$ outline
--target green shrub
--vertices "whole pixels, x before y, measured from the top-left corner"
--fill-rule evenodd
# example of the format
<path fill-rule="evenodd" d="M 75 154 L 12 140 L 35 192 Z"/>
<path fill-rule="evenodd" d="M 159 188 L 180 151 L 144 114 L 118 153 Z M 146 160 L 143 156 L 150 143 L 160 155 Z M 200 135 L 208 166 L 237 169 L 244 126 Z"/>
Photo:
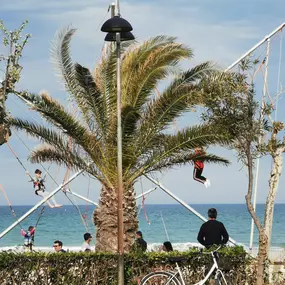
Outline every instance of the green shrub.
<path fill-rule="evenodd" d="M 2 252 L 0 255 L 0 279 L 2 285 L 11 284 L 15 285 L 50 284 L 83 285 L 92 284 L 113 285 L 117 284 L 117 255 L 105 253 L 23 253 L 16 254 L 9 252 Z M 127 285 L 137 284 L 140 279 L 145 275 L 156 270 L 173 269 L 175 266 L 175 262 L 170 261 L 169 257 L 184 257 L 185 261 L 179 264 L 183 267 L 183 272 L 188 275 L 186 276 L 187 283 L 192 284 L 199 281 L 205 274 L 205 269 L 212 265 L 212 260 L 210 255 L 202 254 L 196 249 L 192 249 L 186 252 L 160 253 L 154 252 L 143 254 L 125 254 L 125 279 Z M 224 272 L 232 284 L 245 284 L 246 276 L 246 268 L 249 261 L 244 250 L 240 247 L 231 247 L 220 250 L 220 259 L 219 263 Z"/>

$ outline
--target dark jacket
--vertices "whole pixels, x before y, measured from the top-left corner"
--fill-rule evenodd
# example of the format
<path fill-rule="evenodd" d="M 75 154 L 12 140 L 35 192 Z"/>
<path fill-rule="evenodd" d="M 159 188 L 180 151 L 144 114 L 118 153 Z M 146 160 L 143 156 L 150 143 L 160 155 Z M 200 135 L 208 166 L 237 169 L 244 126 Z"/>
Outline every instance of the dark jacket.
<path fill-rule="evenodd" d="M 202 225 L 198 234 L 197 240 L 203 245 L 207 248 L 208 248 L 215 244 L 218 245 L 227 243 L 229 239 L 229 236 L 224 224 L 216 220 L 209 220 Z"/>
<path fill-rule="evenodd" d="M 136 239 L 135 243 L 136 245 L 136 249 L 140 251 L 145 252 L 147 249 L 147 243 L 143 238 L 140 238 Z"/>

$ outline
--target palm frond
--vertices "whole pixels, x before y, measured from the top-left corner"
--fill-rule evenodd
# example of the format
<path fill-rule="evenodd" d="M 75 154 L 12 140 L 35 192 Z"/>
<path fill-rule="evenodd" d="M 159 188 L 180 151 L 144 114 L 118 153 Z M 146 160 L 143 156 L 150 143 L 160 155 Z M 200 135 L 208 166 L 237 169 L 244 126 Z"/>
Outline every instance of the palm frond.
<path fill-rule="evenodd" d="M 180 59 L 188 58 L 192 56 L 192 50 L 181 44 L 174 42 L 175 38 L 162 36 L 160 36 L 149 40 L 134 49 L 130 49 L 127 54 L 124 55 L 124 59 L 122 63 L 122 102 L 133 106 L 139 110 L 141 106 L 145 103 L 151 93 L 159 80 L 166 78 L 171 70 L 169 67 L 176 66 Z"/>
<path fill-rule="evenodd" d="M 70 54 L 70 44 L 72 37 L 75 33 L 76 29 L 69 27 L 60 30 L 57 34 L 55 38 L 52 42 L 51 49 L 51 60 L 55 67 L 56 73 L 63 79 L 66 90 L 76 98 L 77 92 L 77 87 L 74 80 L 74 68 L 72 60 Z"/>
<path fill-rule="evenodd" d="M 152 165 L 152 166 L 145 170 L 144 175 L 155 171 L 162 171 L 168 169 L 170 169 L 176 166 L 182 166 L 188 164 L 194 164 L 194 159 L 197 159 L 197 156 L 193 155 L 194 156 L 188 156 L 188 158 L 185 154 L 185 156 L 181 156 L 166 158 L 161 160 L 157 160 L 154 158 L 152 158 L 158 162 Z M 226 166 L 230 164 L 229 160 L 225 158 L 220 157 L 213 154 L 208 154 L 200 158 L 202 160 L 207 163 L 211 163 L 220 164 Z"/>
<path fill-rule="evenodd" d="M 228 146 L 232 141 L 227 137 L 222 134 L 215 133 L 211 126 L 206 125 L 197 126 L 189 127 L 185 129 L 178 132 L 174 135 L 158 135 L 154 140 L 149 143 L 149 147 L 144 149 L 144 151 L 141 150 L 139 159 L 137 160 L 140 165 L 139 167 L 137 165 L 134 167 L 134 171 L 139 170 L 139 172 L 143 171 L 147 171 L 155 165 L 159 165 L 160 161 L 169 161 L 183 158 L 183 161 L 188 161 L 192 159 L 191 152 L 194 153 L 194 149 L 197 147 L 206 147 L 210 145 L 217 145 Z M 138 174 L 133 173 L 131 169 L 129 172 L 132 178 Z M 209 159 L 206 157 L 202 156 L 198 158 L 205 159 Z"/>
<path fill-rule="evenodd" d="M 33 123 L 27 120 L 23 120 L 19 118 L 9 118 L 9 125 L 14 128 L 25 131 L 27 134 L 35 138 L 39 139 L 43 142 L 52 145 L 57 148 L 61 151 L 65 152 L 69 150 L 68 142 L 67 141 L 65 136 L 58 133 L 58 131 L 55 131 L 44 126 L 39 124 Z"/>
<path fill-rule="evenodd" d="M 104 137 L 108 127 L 108 110 L 106 102 L 104 102 L 104 99 L 93 78 L 93 77 L 88 69 L 84 67 L 77 63 L 75 65 L 75 77 L 78 84 L 81 87 L 82 91 L 77 95 L 78 99 L 77 99 L 81 106 L 84 106 L 85 113 L 89 113 L 88 117 L 91 116 L 94 122 L 99 126 L 101 135 Z"/>
<path fill-rule="evenodd" d="M 53 147 L 49 145 L 43 145 L 32 151 L 29 157 L 30 161 L 33 163 L 49 162 L 53 162 L 60 165 L 63 164 L 67 167 L 74 170 L 83 170 L 89 173 L 95 177 L 100 181 L 104 180 L 103 179 L 102 175 L 99 170 L 95 168 L 90 166 L 87 159 L 81 156 L 82 154 L 74 152 L 63 152 L 57 148 Z"/>
<path fill-rule="evenodd" d="M 101 62 L 96 66 L 93 76 L 97 86 L 101 93 L 104 98 L 103 102 L 105 103 L 104 109 L 108 115 L 112 113 L 116 108 L 116 73 L 117 61 L 116 50 L 113 44 L 108 46 L 105 54 L 103 54 L 101 58 Z"/>

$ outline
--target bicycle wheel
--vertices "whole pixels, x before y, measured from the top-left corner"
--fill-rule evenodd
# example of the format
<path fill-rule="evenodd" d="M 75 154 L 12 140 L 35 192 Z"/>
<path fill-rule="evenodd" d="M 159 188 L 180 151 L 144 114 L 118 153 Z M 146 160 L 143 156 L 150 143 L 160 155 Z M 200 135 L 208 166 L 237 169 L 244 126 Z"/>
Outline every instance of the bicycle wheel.
<path fill-rule="evenodd" d="M 222 271 L 218 272 L 217 276 L 216 276 L 217 278 L 215 280 L 215 285 L 229 285 L 229 283 L 227 283 L 224 276 L 221 272 Z"/>
<path fill-rule="evenodd" d="M 153 272 L 143 277 L 143 278 L 140 283 L 140 285 L 181 285 L 181 284 L 177 278 L 169 272 L 162 271 L 160 272 Z"/>

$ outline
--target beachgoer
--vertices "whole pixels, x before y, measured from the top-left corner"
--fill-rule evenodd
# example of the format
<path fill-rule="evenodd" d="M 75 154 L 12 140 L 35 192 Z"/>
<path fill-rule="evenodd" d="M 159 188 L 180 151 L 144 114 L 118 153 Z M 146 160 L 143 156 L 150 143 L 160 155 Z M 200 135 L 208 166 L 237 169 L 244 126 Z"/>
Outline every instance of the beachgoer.
<path fill-rule="evenodd" d="M 86 252 L 91 251 L 91 248 L 90 243 L 92 239 L 92 237 L 90 233 L 85 233 L 84 236 L 84 244 L 83 242 L 81 249 L 82 247 L 82 251 Z"/>
<path fill-rule="evenodd" d="M 197 238 L 198 242 L 207 248 L 209 248 L 213 245 L 215 244 L 216 245 L 225 244 L 229 241 L 229 236 L 227 231 L 223 223 L 216 220 L 217 216 L 217 210 L 214 208 L 210 208 L 208 211 L 208 216 L 209 220 L 202 225 L 198 234 Z"/>
<path fill-rule="evenodd" d="M 161 247 L 161 250 L 167 252 L 172 252 L 173 250 L 173 249 L 172 245 L 170 241 L 165 241 Z"/>
<path fill-rule="evenodd" d="M 41 178 L 41 170 L 37 169 L 35 171 L 35 177 L 33 181 L 34 188 L 35 190 L 35 194 L 42 197 L 43 198 L 47 197 L 49 194 L 50 193 L 45 190 L 44 179 Z M 57 207 L 57 208 L 62 207 L 62 205 L 58 204 L 54 198 L 54 197 L 49 198 L 53 201 L 54 205 L 51 204 L 49 200 L 47 200 L 47 203 L 51 209 L 52 208 Z"/>
<path fill-rule="evenodd" d="M 28 248 L 32 251 L 32 248 L 34 243 L 34 239 L 35 227 L 31 226 L 29 226 L 28 231 L 26 231 L 23 229 L 21 229 L 21 235 L 24 236 L 24 246 Z"/>
<path fill-rule="evenodd" d="M 204 162 L 201 160 L 194 160 L 194 166 L 193 175 L 193 179 L 205 185 L 206 188 L 210 187 L 210 180 L 203 176 L 202 177 L 202 173 L 204 168 Z M 203 148 L 195 148 L 195 155 L 201 155 L 206 153 L 201 149 Z"/>
<path fill-rule="evenodd" d="M 142 232 L 141 231 L 137 231 L 136 234 L 136 239 L 134 245 L 134 250 L 136 251 L 145 252 L 147 249 L 147 243 L 143 238 Z"/>
<path fill-rule="evenodd" d="M 53 248 L 54 248 L 56 252 L 60 252 L 64 253 L 67 252 L 63 249 L 62 248 L 63 244 L 60 240 L 56 240 L 55 242 L 54 240 Z"/>

